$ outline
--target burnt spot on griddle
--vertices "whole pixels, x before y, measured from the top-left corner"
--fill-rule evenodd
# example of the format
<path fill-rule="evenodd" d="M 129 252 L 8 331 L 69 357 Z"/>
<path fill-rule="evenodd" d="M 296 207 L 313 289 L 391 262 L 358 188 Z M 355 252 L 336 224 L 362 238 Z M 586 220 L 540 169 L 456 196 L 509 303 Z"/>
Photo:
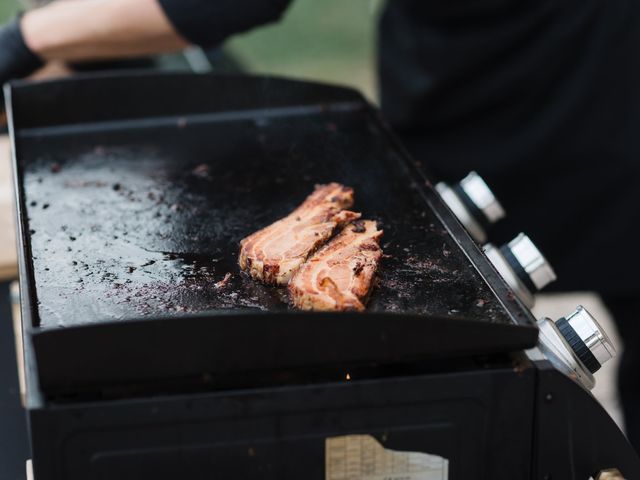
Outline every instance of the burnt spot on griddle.
<path fill-rule="evenodd" d="M 357 262 L 353 269 L 353 272 L 355 276 L 358 276 L 363 270 L 365 265 L 361 262 Z"/>

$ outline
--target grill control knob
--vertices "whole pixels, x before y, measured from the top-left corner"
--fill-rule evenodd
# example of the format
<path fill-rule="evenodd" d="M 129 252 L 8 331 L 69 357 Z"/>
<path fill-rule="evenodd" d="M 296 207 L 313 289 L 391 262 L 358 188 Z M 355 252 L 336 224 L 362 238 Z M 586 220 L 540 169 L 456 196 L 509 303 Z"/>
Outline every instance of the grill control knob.
<path fill-rule="evenodd" d="M 502 247 L 503 252 L 523 281 L 534 291 L 538 291 L 542 289 L 557 278 L 552 268 L 540 251 L 533 243 L 527 235 L 521 233 L 505 246 Z"/>
<path fill-rule="evenodd" d="M 471 172 L 454 187 L 442 182 L 437 184 L 435 188 L 449 207 L 474 239 L 481 244 L 487 241 L 486 229 L 491 225 L 505 216 L 505 211 L 485 181 L 475 172 Z"/>
<path fill-rule="evenodd" d="M 481 176 L 474 171 L 472 171 L 463 179 L 459 183 L 459 188 L 472 202 L 480 211 L 485 219 L 491 224 L 495 223 L 506 216 L 506 214 L 502 206 Z"/>
<path fill-rule="evenodd" d="M 621 472 L 615 468 L 600 471 L 594 480 L 625 480 Z"/>
<path fill-rule="evenodd" d="M 508 284 L 528 308 L 534 305 L 534 294 L 556 279 L 555 273 L 541 252 L 525 234 L 520 233 L 515 239 L 499 248 L 487 243 L 483 248 L 484 252 Z"/>
<path fill-rule="evenodd" d="M 538 348 L 558 370 L 580 382 L 586 389 L 592 389 L 596 383 L 593 374 L 607 361 L 615 357 L 616 353 L 615 347 L 603 329 L 589 312 L 583 306 L 578 306 L 576 310 L 569 315 L 554 322 L 548 318 L 544 318 L 538 321 L 539 333 Z"/>
<path fill-rule="evenodd" d="M 559 319 L 556 323 L 558 329 L 579 359 L 592 374 L 598 371 L 605 362 L 615 357 L 616 351 L 611 341 L 606 333 L 592 315 L 583 306 L 578 306 L 576 310 L 567 317 Z"/>

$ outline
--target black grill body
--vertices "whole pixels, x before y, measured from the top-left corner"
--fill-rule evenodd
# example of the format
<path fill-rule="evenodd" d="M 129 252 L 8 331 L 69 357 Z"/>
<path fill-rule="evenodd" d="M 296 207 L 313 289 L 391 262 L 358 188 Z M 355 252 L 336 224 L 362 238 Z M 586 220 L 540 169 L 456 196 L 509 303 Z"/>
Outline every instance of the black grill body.
<path fill-rule="evenodd" d="M 41 84 L 15 83 L 7 92 L 15 165 L 27 398 L 35 473 L 38 480 L 101 478 L 323 478 L 325 437 L 368 432 L 389 448 L 439 454 L 451 460 L 450 478 L 579 478 L 611 465 L 638 473 L 638 460 L 616 427 L 587 392 L 546 365 L 529 361 L 521 352 L 535 346 L 538 332 L 530 312 L 520 303 L 434 191 L 422 164 L 406 155 L 375 110 L 357 92 L 335 87 L 266 77 L 132 74 L 124 76 L 90 76 Z M 383 247 L 386 254 L 369 307 L 365 314 L 314 314 L 291 311 L 282 289 L 260 286 L 237 271 L 238 240 L 289 212 L 318 183 L 342 182 L 356 189 L 356 209 L 379 221 L 385 232 Z M 229 272 L 234 276 L 223 290 L 211 288 Z M 578 413 L 594 417 L 588 422 L 578 421 Z"/>

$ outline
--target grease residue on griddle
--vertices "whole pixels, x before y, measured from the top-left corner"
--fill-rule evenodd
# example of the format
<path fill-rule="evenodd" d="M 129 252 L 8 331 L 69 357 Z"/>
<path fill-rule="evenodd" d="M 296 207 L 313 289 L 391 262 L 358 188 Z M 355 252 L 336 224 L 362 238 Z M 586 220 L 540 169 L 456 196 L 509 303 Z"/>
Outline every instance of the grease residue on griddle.
<path fill-rule="evenodd" d="M 394 148 L 366 122 L 333 111 L 314 118 L 274 118 L 264 123 L 194 124 L 185 129 L 163 127 L 147 132 L 91 132 L 71 138 L 61 135 L 23 146 L 24 186 L 31 239 L 40 321 L 46 327 L 117 320 L 134 317 L 238 309 L 281 311 L 289 309 L 286 289 L 263 286 L 240 273 L 237 265 L 238 241 L 288 213 L 306 197 L 316 183 L 339 182 L 355 188 L 356 209 L 379 221 L 384 231 L 383 247 L 385 255 L 368 310 L 489 318 L 495 321 L 508 321 L 508 316 L 493 299 L 493 294 L 423 199 L 417 185 L 409 183 Z M 61 165 L 55 173 L 50 170 L 53 163 Z"/>

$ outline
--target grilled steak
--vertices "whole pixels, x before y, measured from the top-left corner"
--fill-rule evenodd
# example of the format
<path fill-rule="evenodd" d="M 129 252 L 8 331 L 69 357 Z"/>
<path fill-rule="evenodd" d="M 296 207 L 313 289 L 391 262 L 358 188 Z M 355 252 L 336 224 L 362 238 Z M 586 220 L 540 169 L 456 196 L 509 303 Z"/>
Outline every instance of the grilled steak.
<path fill-rule="evenodd" d="M 329 310 L 340 311 L 351 310 L 362 311 L 372 285 L 373 278 L 382 254 L 379 242 L 383 232 L 377 229 L 376 221 L 366 220 L 358 220 L 347 226 L 328 243 L 311 256 L 308 260 L 294 275 L 289 284 L 289 290 L 294 306 L 304 310 Z"/>
<path fill-rule="evenodd" d="M 325 185 L 317 185 L 314 192 L 298 207 L 291 214 L 242 240 L 239 258 L 240 267 L 254 278 L 269 284 L 286 285 L 293 274 L 315 250 L 326 242 L 333 234 L 336 229 L 358 218 L 360 214 L 345 210 L 353 204 L 353 190 L 338 183 L 332 183 Z"/>

